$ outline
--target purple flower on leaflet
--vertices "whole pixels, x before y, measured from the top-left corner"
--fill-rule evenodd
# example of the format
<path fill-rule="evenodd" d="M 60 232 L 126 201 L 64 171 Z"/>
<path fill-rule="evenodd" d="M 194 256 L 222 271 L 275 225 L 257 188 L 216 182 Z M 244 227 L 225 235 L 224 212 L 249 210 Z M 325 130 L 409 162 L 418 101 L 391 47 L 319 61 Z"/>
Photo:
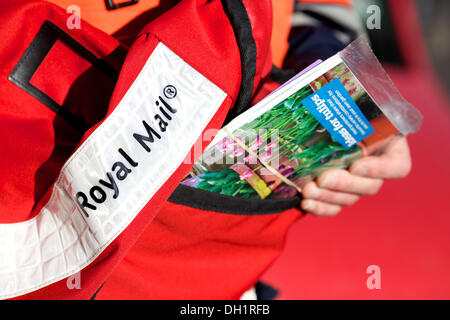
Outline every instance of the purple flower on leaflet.
<path fill-rule="evenodd" d="M 331 156 L 331 157 L 335 157 L 337 154 L 337 152 L 334 152 Z"/>
<path fill-rule="evenodd" d="M 249 148 L 251 149 L 249 150 L 256 150 L 263 144 L 263 140 L 259 137 L 257 137 Z"/>
<path fill-rule="evenodd" d="M 245 180 L 249 178 L 253 175 L 253 171 L 249 169 L 246 171 L 241 175 L 240 176 L 240 180 Z"/>
<path fill-rule="evenodd" d="M 281 175 L 287 176 L 293 172 L 295 170 L 292 168 L 287 168 L 287 169 L 279 173 L 283 174 Z"/>
<path fill-rule="evenodd" d="M 278 145 L 276 142 L 272 142 L 270 143 L 265 147 L 265 151 L 270 151 L 270 150 Z"/>

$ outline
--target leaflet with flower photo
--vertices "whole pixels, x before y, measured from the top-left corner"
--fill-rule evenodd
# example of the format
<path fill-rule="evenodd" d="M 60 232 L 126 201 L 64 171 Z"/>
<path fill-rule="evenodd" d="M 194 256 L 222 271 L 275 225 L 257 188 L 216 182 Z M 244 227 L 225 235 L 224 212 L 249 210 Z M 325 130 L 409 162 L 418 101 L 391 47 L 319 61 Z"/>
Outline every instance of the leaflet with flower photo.
<path fill-rule="evenodd" d="M 222 129 L 195 165 L 190 173 L 181 184 L 230 196 L 259 199 L 292 197 L 297 195 L 305 184 L 314 179 L 325 170 L 332 168 L 347 168 L 350 164 L 364 156 L 375 153 L 395 137 L 406 133 L 391 115 L 397 111 L 392 110 L 392 106 L 378 105 L 350 68 L 353 64 L 343 55 L 338 54 L 323 62 L 315 65 L 302 75 L 297 77 L 241 115 Z M 359 43 L 359 47 L 351 50 L 366 49 L 366 43 Z M 387 92 L 397 89 L 392 85 Z"/>

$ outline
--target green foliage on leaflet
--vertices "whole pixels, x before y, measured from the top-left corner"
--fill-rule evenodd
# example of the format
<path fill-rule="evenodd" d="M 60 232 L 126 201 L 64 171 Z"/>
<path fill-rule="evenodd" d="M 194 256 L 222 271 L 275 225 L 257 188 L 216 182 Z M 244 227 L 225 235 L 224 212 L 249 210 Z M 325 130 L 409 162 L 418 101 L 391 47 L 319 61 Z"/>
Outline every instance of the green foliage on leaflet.
<path fill-rule="evenodd" d="M 310 86 L 306 86 L 264 113 L 260 116 L 234 132 L 235 136 L 239 138 L 244 142 L 249 140 L 251 133 L 265 131 L 259 138 L 264 142 L 258 148 L 253 150 L 257 154 L 263 153 L 268 144 L 274 142 L 270 140 L 274 131 L 279 140 L 275 142 L 276 147 L 271 151 L 277 156 L 296 161 L 296 166 L 285 176 L 294 182 L 308 175 L 315 177 L 318 168 L 345 167 L 350 163 L 354 155 L 359 155 L 360 149 L 357 145 L 348 150 L 338 143 L 332 140 L 330 136 L 301 102 L 313 92 Z M 240 177 L 238 173 L 228 167 L 218 172 L 204 172 L 198 175 L 201 180 L 197 186 L 197 188 L 231 196 L 250 198 L 259 198 L 258 194 L 248 182 Z M 263 166 L 257 166 L 253 171 L 259 170 Z M 246 143 L 248 148 L 252 141 Z M 269 158 L 266 162 L 273 160 Z"/>
<path fill-rule="evenodd" d="M 197 187 L 201 189 L 226 195 L 241 197 L 246 198 L 258 198 L 258 195 L 254 189 L 245 180 L 241 180 L 239 174 L 231 169 L 225 169 L 218 172 L 206 172 L 201 175 L 202 180 Z"/>

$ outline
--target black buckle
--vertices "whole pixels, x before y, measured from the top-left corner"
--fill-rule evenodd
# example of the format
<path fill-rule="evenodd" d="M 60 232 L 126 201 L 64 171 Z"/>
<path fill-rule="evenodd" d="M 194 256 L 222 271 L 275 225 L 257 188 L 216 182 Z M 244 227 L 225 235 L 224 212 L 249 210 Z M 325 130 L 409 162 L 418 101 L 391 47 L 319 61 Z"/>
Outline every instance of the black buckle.
<path fill-rule="evenodd" d="M 113 10 L 136 4 L 138 3 L 138 0 L 131 0 L 119 3 L 114 3 L 114 0 L 106 0 L 106 6 L 108 10 Z"/>
<path fill-rule="evenodd" d="M 86 130 L 86 123 L 81 119 L 71 113 L 66 109 L 55 101 L 45 93 L 30 83 L 32 77 L 39 67 L 53 46 L 58 40 L 64 43 L 76 53 L 112 79 L 117 79 L 117 71 L 105 62 L 97 57 L 69 35 L 50 21 L 45 21 L 37 34 L 22 56 L 17 64 L 9 75 L 8 79 L 13 83 L 25 91 L 33 96 L 57 114 L 76 127 L 81 129 Z"/>

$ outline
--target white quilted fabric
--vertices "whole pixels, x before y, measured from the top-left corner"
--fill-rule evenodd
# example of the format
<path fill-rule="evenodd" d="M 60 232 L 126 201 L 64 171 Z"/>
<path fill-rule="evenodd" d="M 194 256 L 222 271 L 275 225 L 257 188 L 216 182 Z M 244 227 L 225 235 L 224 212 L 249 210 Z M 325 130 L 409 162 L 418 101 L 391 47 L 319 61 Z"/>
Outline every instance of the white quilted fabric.
<path fill-rule="evenodd" d="M 159 43 L 137 78 L 115 110 L 66 163 L 53 189 L 51 199 L 36 217 L 26 222 L 0 225 L 0 298 L 9 298 L 28 293 L 65 278 L 80 271 L 92 261 L 126 228 L 148 201 L 178 167 L 226 97 L 223 91 L 190 66 L 163 44 Z M 106 172 L 111 171 L 112 164 L 118 160 L 118 148 L 123 148 L 139 165 L 122 181 L 117 181 L 120 197 L 112 199 L 112 190 L 105 188 L 108 197 L 105 202 L 96 205 L 98 210 L 90 211 L 88 219 L 76 204 L 75 195 L 79 190 L 88 194 L 91 187 L 98 184 L 99 179 L 106 179 Z M 170 100 L 170 105 L 177 109 L 161 139 L 151 144 L 151 153 L 146 152 L 131 135 L 136 132 L 145 134 L 141 120 L 146 120 L 151 126 L 158 127 L 153 115 L 158 111 L 155 102 L 168 84 L 177 88 L 177 95 Z"/>

